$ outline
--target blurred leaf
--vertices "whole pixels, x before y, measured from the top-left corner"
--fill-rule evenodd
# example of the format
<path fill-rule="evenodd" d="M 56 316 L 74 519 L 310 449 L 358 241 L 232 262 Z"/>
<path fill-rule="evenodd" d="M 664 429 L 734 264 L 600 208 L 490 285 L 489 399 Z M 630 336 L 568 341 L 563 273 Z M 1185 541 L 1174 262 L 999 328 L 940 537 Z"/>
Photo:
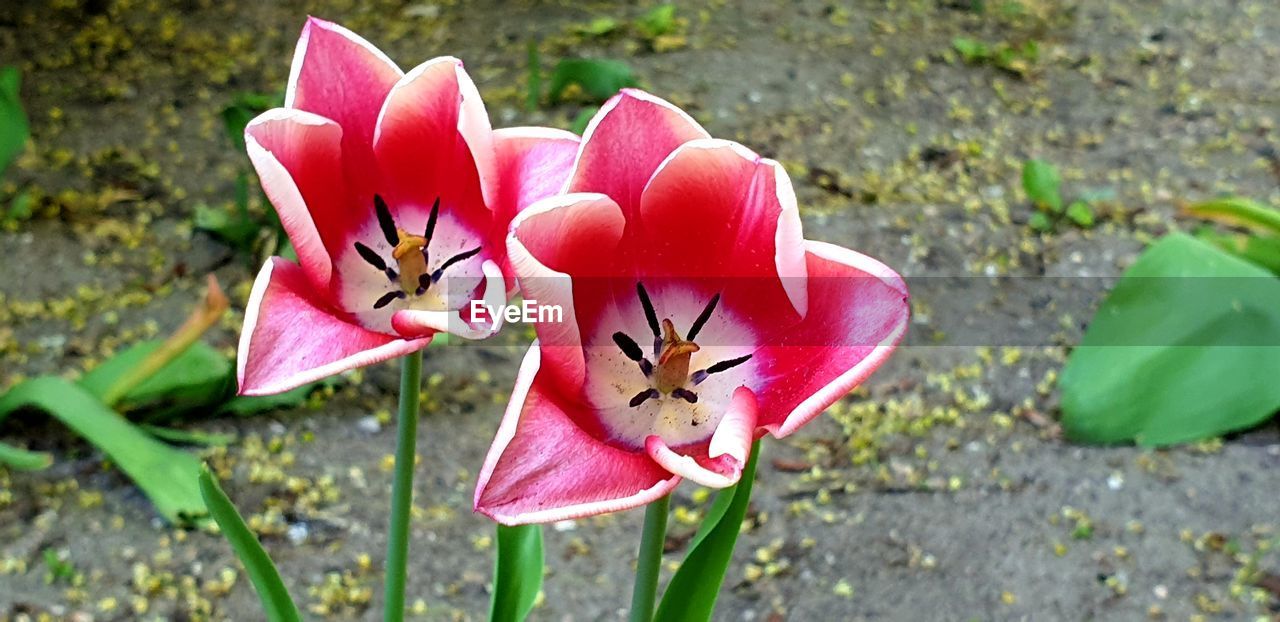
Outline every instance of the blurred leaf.
<path fill-rule="evenodd" d="M 1057 170 L 1053 165 L 1041 160 L 1033 159 L 1025 162 L 1022 174 L 1022 182 L 1025 192 L 1038 209 L 1056 214 L 1061 213 L 1063 208 L 1063 203 L 1060 193 L 1061 181 Z"/>
<path fill-rule="evenodd" d="M 233 504 L 217 483 L 207 468 L 201 468 L 197 474 L 199 489 L 212 516 L 243 565 L 260 599 L 266 618 L 269 622 L 301 622 L 301 616 L 273 562 L 254 534 L 247 526 Z"/>
<path fill-rule="evenodd" d="M 647 12 L 637 21 L 637 27 L 645 37 L 651 39 L 668 34 L 676 28 L 675 15 L 676 5 L 668 3 L 664 3 L 654 7 Z"/>
<path fill-rule="evenodd" d="M 497 545 L 492 602 L 489 620 L 493 622 L 523 622 L 532 610 L 542 583 L 543 575 L 543 544 L 542 529 L 540 525 L 525 525 L 511 527 L 499 524 L 497 528 Z"/>
<path fill-rule="evenodd" d="M 16 470 L 25 471 L 41 470 L 51 465 L 53 460 L 50 454 L 43 452 L 36 452 L 22 449 L 0 442 L 0 464 Z"/>
<path fill-rule="evenodd" d="M 550 80 L 549 95 L 553 102 L 559 102 L 564 98 L 566 90 L 575 85 L 581 88 L 584 95 L 591 101 L 602 102 L 615 94 L 623 88 L 637 85 L 631 70 L 626 63 L 617 60 L 599 59 L 563 59 L 557 63 Z"/>
<path fill-rule="evenodd" d="M 3 66 L 0 70 L 0 175 L 4 172 L 8 167 L 24 150 L 29 136 L 29 125 L 20 100 L 20 75 L 17 67 Z"/>
<path fill-rule="evenodd" d="M 221 114 L 226 134 L 236 149 L 242 152 L 246 149 L 244 134 L 245 129 L 249 122 L 259 114 L 273 108 L 282 106 L 284 99 L 283 93 L 242 93 L 235 96 L 230 104 L 223 109 Z"/>
<path fill-rule="evenodd" d="M 241 214 L 231 214 L 227 210 L 203 205 L 196 205 L 194 224 L 196 229 L 208 232 L 236 249 L 248 251 L 256 240 L 263 225 Z"/>
<path fill-rule="evenodd" d="M 1083 201 L 1078 200 L 1073 202 L 1067 207 L 1066 214 L 1067 218 L 1079 226 L 1085 228 L 1089 228 L 1093 226 L 1095 222 L 1094 214 L 1092 209 L 1088 204 Z"/>
<path fill-rule="evenodd" d="M 713 509 L 721 505 L 720 496 L 732 498 L 713 525 L 700 527 L 699 535 L 691 545 L 681 565 L 667 586 L 654 618 L 666 622 L 706 622 L 710 620 L 748 507 L 756 469 L 760 443 L 756 441 L 737 485 L 719 491 Z M 715 516 L 709 513 L 707 521 Z"/>
<path fill-rule="evenodd" d="M 1226 251 L 1269 270 L 1280 277 L 1280 237 L 1266 237 L 1244 234 L 1221 234 L 1209 227 L 1205 230 L 1197 232 L 1196 237 L 1213 244 Z"/>
<path fill-rule="evenodd" d="M 599 17 L 586 24 L 579 25 L 574 29 L 580 34 L 595 37 L 607 35 L 615 31 L 619 25 L 616 19 L 608 17 Z"/>
<path fill-rule="evenodd" d="M 9 221 L 24 221 L 29 219 L 33 215 L 32 206 L 34 202 L 34 195 L 29 191 L 21 191 L 13 197 L 3 219 Z"/>
<path fill-rule="evenodd" d="M 542 74 L 540 56 L 537 40 L 530 40 L 527 45 L 527 60 L 528 88 L 526 98 L 526 110 L 531 112 L 537 109 L 541 100 L 542 84 Z"/>
<path fill-rule="evenodd" d="M 118 406 L 123 410 L 161 406 L 179 410 L 212 407 L 223 402 L 232 391 L 233 371 L 230 361 L 215 349 L 203 342 L 195 342 L 152 376 L 125 393 Z M 100 397 L 121 377 L 137 366 L 164 342 L 158 340 L 150 340 L 137 343 L 86 373 L 78 383 L 96 397 Z"/>
<path fill-rule="evenodd" d="M 219 412 L 240 416 L 247 416 L 280 409 L 297 407 L 305 403 L 312 392 L 318 388 L 337 384 L 338 380 L 334 376 L 326 379 L 277 394 L 257 396 L 236 395 L 222 405 Z M 440 339 L 442 335 L 437 335 L 436 339 Z"/>
<path fill-rule="evenodd" d="M 226 446 L 236 439 L 231 435 L 206 433 L 193 430 L 183 430 L 147 424 L 140 424 L 139 427 L 156 438 L 175 444 L 179 444 L 203 446 Z"/>
<path fill-rule="evenodd" d="M 18 408 L 31 407 L 47 412 L 104 452 L 151 500 L 160 514 L 172 524 L 187 524 L 203 516 L 206 511 L 195 482 L 201 468 L 195 457 L 156 440 L 104 405 L 84 387 L 57 377 L 47 376 L 23 382 L 0 397 L 0 420 Z"/>
<path fill-rule="evenodd" d="M 1275 414 L 1280 403 L 1280 307 L 1280 281 L 1262 269 L 1195 238 L 1175 232 L 1149 247 L 1125 274 L 1097 311 L 1079 347 L 1072 351 L 1061 377 L 1063 427 L 1070 439 L 1091 444 L 1135 441 L 1141 445 L 1158 446 L 1189 442 L 1251 427 Z"/>
<path fill-rule="evenodd" d="M 1199 203 L 1189 207 L 1185 210 L 1188 214 L 1229 225 L 1245 227 L 1261 233 L 1280 235 L 1280 211 L 1247 198 L 1232 196 Z"/>
<path fill-rule="evenodd" d="M 955 37 L 952 42 L 953 47 L 961 56 L 966 63 L 976 64 L 989 59 L 991 54 L 990 50 L 986 44 L 977 40 L 965 37 Z"/>
<path fill-rule="evenodd" d="M 585 131 L 591 120 L 599 110 L 599 106 L 587 106 L 580 111 L 571 124 L 570 131 L 581 136 Z"/>
<path fill-rule="evenodd" d="M 1044 233 L 1051 232 L 1054 228 L 1053 224 L 1048 215 L 1042 212 L 1035 212 L 1029 217 L 1028 224 L 1033 230 Z"/>

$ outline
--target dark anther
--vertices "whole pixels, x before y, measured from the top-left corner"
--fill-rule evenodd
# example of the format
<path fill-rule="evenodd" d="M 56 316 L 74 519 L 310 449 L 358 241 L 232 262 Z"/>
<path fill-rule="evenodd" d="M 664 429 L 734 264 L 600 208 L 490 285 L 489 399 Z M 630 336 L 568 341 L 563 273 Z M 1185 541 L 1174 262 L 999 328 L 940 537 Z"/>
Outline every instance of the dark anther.
<path fill-rule="evenodd" d="M 709 375 L 725 371 L 741 364 L 753 357 L 749 354 L 740 357 L 719 362 L 712 365 L 706 369 L 695 372 L 691 375 L 691 380 L 694 385 L 701 384 Z"/>
<path fill-rule="evenodd" d="M 638 362 L 644 359 L 643 351 L 631 338 L 624 333 L 619 331 L 612 335 L 613 340 L 623 352 L 630 360 Z"/>
<path fill-rule="evenodd" d="M 432 273 L 431 278 L 432 282 L 438 281 L 442 276 L 444 270 L 457 263 L 470 258 L 476 255 L 482 250 L 479 246 L 475 248 L 458 254 L 448 259 L 438 268 Z"/>
<path fill-rule="evenodd" d="M 384 260 L 374 251 L 360 242 L 355 242 L 355 248 L 364 260 L 377 269 L 385 273 L 390 280 L 395 281 L 398 277 L 397 271 L 387 266 Z"/>
<path fill-rule="evenodd" d="M 689 403 L 694 404 L 698 402 L 698 396 L 693 392 L 683 388 L 676 388 L 670 395 L 683 399 Z"/>
<path fill-rule="evenodd" d="M 385 238 L 389 245 L 396 246 L 399 242 L 399 237 L 394 221 L 387 205 L 380 195 L 375 193 L 374 198 L 375 209 L 380 227 Z"/>
<path fill-rule="evenodd" d="M 430 274 L 424 273 L 418 276 L 419 285 L 416 290 L 415 295 L 419 296 L 426 292 L 431 283 Z"/>
<path fill-rule="evenodd" d="M 394 292 L 389 292 L 378 299 L 374 304 L 374 309 L 380 309 L 388 305 L 394 300 L 403 298 L 407 295 L 402 291 L 392 291 Z"/>
<path fill-rule="evenodd" d="M 636 288 L 638 296 L 641 302 L 648 323 L 655 338 L 660 338 L 661 335 L 659 323 L 655 309 L 647 292 L 642 283 L 637 282 Z"/>
<path fill-rule="evenodd" d="M 653 370 L 653 366 L 651 362 L 644 357 L 642 349 L 628 336 L 624 333 L 619 331 L 614 333 L 612 337 L 614 341 L 628 358 L 638 363 L 644 376 L 650 376 Z"/>
<path fill-rule="evenodd" d="M 720 294 L 716 293 L 712 298 L 690 328 L 686 340 L 690 341 L 694 341 L 697 335 L 711 316 L 720 298 Z"/>
<path fill-rule="evenodd" d="M 383 259 L 374 251 L 360 242 L 355 242 L 354 246 L 362 258 L 372 266 L 381 271 L 386 269 L 387 267 Z"/>
<path fill-rule="evenodd" d="M 440 199 L 438 196 L 434 202 L 429 217 L 423 237 L 429 242 L 431 241 L 437 221 L 440 204 Z"/>
<path fill-rule="evenodd" d="M 629 406 L 636 407 L 648 400 L 658 398 L 660 394 L 657 389 L 649 388 L 639 393 L 632 398 L 629 403 Z"/>

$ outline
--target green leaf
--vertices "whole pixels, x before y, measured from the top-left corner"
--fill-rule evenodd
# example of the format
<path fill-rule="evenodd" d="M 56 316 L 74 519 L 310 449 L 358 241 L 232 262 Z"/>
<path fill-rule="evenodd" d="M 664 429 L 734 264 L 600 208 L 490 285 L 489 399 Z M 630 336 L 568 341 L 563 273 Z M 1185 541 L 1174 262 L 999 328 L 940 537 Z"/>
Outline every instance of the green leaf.
<path fill-rule="evenodd" d="M 540 103 L 542 88 L 542 74 L 539 47 L 537 40 L 530 40 L 527 45 L 527 65 L 528 83 L 526 99 L 526 110 L 531 112 L 537 109 Z"/>
<path fill-rule="evenodd" d="M 301 616 L 274 564 L 255 536 L 246 525 L 233 504 L 217 483 L 208 469 L 203 467 L 198 474 L 199 489 L 212 516 L 244 566 L 261 601 L 268 622 L 301 622 Z"/>
<path fill-rule="evenodd" d="M 240 416 L 247 416 L 280 409 L 297 407 L 305 403 L 310 394 L 319 387 L 336 383 L 336 379 L 330 378 L 318 382 L 306 385 L 278 394 L 255 396 L 236 395 L 221 406 L 219 412 Z"/>
<path fill-rule="evenodd" d="M 975 64 L 988 60 L 991 56 L 991 52 L 986 44 L 977 40 L 965 37 L 955 37 L 952 42 L 952 46 L 961 56 L 965 62 Z"/>
<path fill-rule="evenodd" d="M 1091 228 L 1095 223 L 1095 218 L 1091 207 L 1083 201 L 1074 201 L 1067 207 L 1066 214 L 1067 218 L 1077 225 L 1083 228 Z"/>
<path fill-rule="evenodd" d="M 1136 442 L 1150 447 L 1189 442 L 1248 428 L 1272 416 L 1280 406 L 1280 308 L 1280 281 L 1264 270 L 1197 239 L 1179 233 L 1168 235 L 1146 250 L 1127 271 L 1096 313 L 1079 347 L 1071 353 L 1060 380 L 1064 429 L 1070 439 L 1090 443 Z"/>
<path fill-rule="evenodd" d="M 1044 233 L 1051 232 L 1054 228 L 1053 222 L 1048 215 L 1042 212 L 1035 212 L 1029 217 L 1028 224 L 1033 230 Z"/>
<path fill-rule="evenodd" d="M 207 232 L 238 249 L 246 250 L 250 248 L 262 227 L 262 225 L 240 214 L 233 214 L 224 209 L 197 204 L 193 223 L 196 229 Z"/>
<path fill-rule="evenodd" d="M 586 128 L 599 110 L 599 106 L 589 106 L 582 109 L 575 118 L 570 127 L 570 131 L 581 136 L 585 131 Z"/>
<path fill-rule="evenodd" d="M 1024 165 L 1022 173 L 1022 182 L 1025 192 L 1038 209 L 1056 214 L 1061 213 L 1063 206 L 1060 191 L 1061 182 L 1057 169 L 1052 165 L 1044 161 L 1035 159 L 1027 161 Z"/>
<path fill-rule="evenodd" d="M 1223 234 L 1213 230 L 1210 225 L 1203 230 L 1196 231 L 1196 237 L 1213 244 L 1226 251 L 1269 270 L 1280 277 L 1280 237 L 1266 237 L 1244 234 Z"/>
<path fill-rule="evenodd" d="M 1280 235 L 1280 211 L 1244 197 L 1225 197 L 1196 204 L 1186 209 L 1189 214 L 1235 226 L 1243 226 L 1259 232 Z"/>
<path fill-rule="evenodd" d="M 41 470 L 51 465 L 53 461 L 51 454 L 41 452 L 35 452 L 19 448 L 0 442 L 0 463 L 16 470 L 25 471 Z"/>
<path fill-rule="evenodd" d="M 33 213 L 32 206 L 34 202 L 34 197 L 32 192 L 23 190 L 17 193 L 12 199 L 8 208 L 5 213 L 4 220 L 11 221 L 24 221 L 30 218 Z"/>
<path fill-rule="evenodd" d="M 242 93 L 235 96 L 230 104 L 223 109 L 221 114 L 224 124 L 224 131 L 238 151 L 243 152 L 246 147 L 244 136 L 244 132 L 247 125 L 255 116 L 269 109 L 282 106 L 284 99 L 283 93 Z"/>
<path fill-rule="evenodd" d="M 608 17 L 599 17 L 586 24 L 577 26 L 576 30 L 581 34 L 594 37 L 598 37 L 607 35 L 615 31 L 619 25 L 616 19 Z"/>
<path fill-rule="evenodd" d="M 183 430 L 147 424 L 139 424 L 140 428 L 155 437 L 170 443 L 203 446 L 226 446 L 235 440 L 234 436 L 223 434 L 207 433 L 194 430 Z"/>
<path fill-rule="evenodd" d="M 171 523 L 187 524 L 203 516 L 206 512 L 195 481 L 201 467 L 195 457 L 156 440 L 101 403 L 93 394 L 80 385 L 56 377 L 46 376 L 23 382 L 0 397 L 0 419 L 21 407 L 33 407 L 47 412 L 104 452 L 151 500 L 160 514 Z"/>
<path fill-rule="evenodd" d="M 145 407 L 153 409 L 161 407 L 173 410 L 186 410 L 211 407 L 221 403 L 233 391 L 233 370 L 230 361 L 215 349 L 202 342 L 196 342 L 152 376 L 125 394 L 118 406 L 123 410 Z M 157 339 L 137 343 L 91 370 L 79 380 L 79 384 L 96 397 L 100 397 L 123 375 L 135 367 L 162 343 Z"/>
<path fill-rule="evenodd" d="M 719 496 L 731 497 L 720 517 L 700 538 L 696 537 L 679 569 L 668 584 L 654 619 L 666 622 L 705 622 L 711 619 L 719 592 L 729 565 L 739 532 L 747 511 L 755 475 L 760 443 L 756 441 L 738 484 L 718 493 L 713 509 L 721 503 Z M 709 512 L 708 520 L 715 516 Z"/>
<path fill-rule="evenodd" d="M 16 67 L 5 66 L 0 68 L 0 173 L 4 172 L 8 167 L 24 150 L 29 136 L 29 125 L 19 97 L 20 85 L 20 75 Z"/>
<path fill-rule="evenodd" d="M 617 93 L 620 89 L 637 85 L 631 70 L 626 63 L 617 60 L 601 59 L 563 59 L 557 63 L 550 80 L 549 95 L 553 102 L 562 101 L 566 90 L 572 85 L 580 86 L 584 94 L 591 101 L 602 102 Z"/>
<path fill-rule="evenodd" d="M 673 31 L 675 27 L 675 15 L 676 5 L 665 2 L 651 9 L 637 21 L 637 27 L 644 36 L 650 39 L 667 34 Z"/>
<path fill-rule="evenodd" d="M 495 562 L 494 582 L 492 604 L 489 618 L 491 622 L 520 622 L 526 619 L 533 608 L 542 584 L 543 574 L 543 541 L 541 525 L 506 526 L 498 524 L 497 529 L 497 552 Z"/>

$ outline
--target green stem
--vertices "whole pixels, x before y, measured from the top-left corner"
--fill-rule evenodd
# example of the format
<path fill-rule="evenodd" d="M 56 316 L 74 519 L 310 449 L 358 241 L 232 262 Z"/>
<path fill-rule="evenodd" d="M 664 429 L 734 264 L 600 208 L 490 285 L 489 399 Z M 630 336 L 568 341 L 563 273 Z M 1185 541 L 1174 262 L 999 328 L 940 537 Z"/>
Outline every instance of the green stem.
<path fill-rule="evenodd" d="M 629 622 L 652 622 L 655 608 L 655 603 L 671 497 L 667 495 L 649 504 L 646 508 L 643 531 L 640 545 L 637 572 L 634 584 Z"/>
<path fill-rule="evenodd" d="M 403 357 L 399 405 L 397 440 L 391 514 L 385 570 L 385 610 L 384 621 L 389 622 L 400 622 L 404 619 L 406 574 L 412 500 L 412 485 L 415 457 L 421 376 L 422 352 L 417 351 Z"/>

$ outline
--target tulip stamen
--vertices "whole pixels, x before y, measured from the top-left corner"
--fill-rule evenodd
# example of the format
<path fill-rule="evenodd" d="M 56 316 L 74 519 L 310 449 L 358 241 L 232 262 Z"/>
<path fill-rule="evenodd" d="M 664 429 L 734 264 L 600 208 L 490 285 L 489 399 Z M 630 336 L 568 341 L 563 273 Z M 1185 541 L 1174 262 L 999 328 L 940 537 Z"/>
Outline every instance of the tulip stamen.
<path fill-rule="evenodd" d="M 748 361 L 752 356 L 750 353 L 741 357 L 718 362 L 705 369 L 694 372 L 691 376 L 691 380 L 695 386 L 704 381 L 708 376 L 725 371 Z"/>
<path fill-rule="evenodd" d="M 665 318 L 659 321 L 656 310 L 648 293 L 642 283 L 637 282 L 636 290 L 648 324 L 655 334 L 654 363 L 647 358 L 642 348 L 630 336 L 620 331 L 612 334 L 613 341 L 627 358 L 637 363 L 645 377 L 650 379 L 651 387 L 634 396 L 629 403 L 631 407 L 636 407 L 651 399 L 659 399 L 665 394 L 696 405 L 699 395 L 685 386 L 696 386 L 713 374 L 725 371 L 746 362 L 753 355 L 748 355 L 716 363 L 705 369 L 690 373 L 689 369 L 692 355 L 701 349 L 694 339 L 710 319 L 718 305 L 722 294 L 718 293 L 711 298 L 692 324 L 687 338 L 681 337 L 671 319 Z"/>
<path fill-rule="evenodd" d="M 629 359 L 638 363 L 643 374 L 648 377 L 653 373 L 653 365 L 648 359 L 644 357 L 643 352 L 639 345 L 625 333 L 620 331 L 614 333 L 612 337 L 621 350 Z"/>
<path fill-rule="evenodd" d="M 654 340 L 653 349 L 655 357 L 659 356 L 662 340 L 659 324 L 656 312 L 652 302 L 646 290 L 641 282 L 637 282 L 636 290 L 645 314 L 647 322 L 652 332 Z"/>
<path fill-rule="evenodd" d="M 379 194 L 374 194 L 374 208 L 380 231 L 392 249 L 391 255 L 396 264 L 394 268 L 377 252 L 361 242 L 354 242 L 355 250 L 364 261 L 385 274 L 389 280 L 399 286 L 399 290 L 386 293 L 374 303 L 374 309 L 381 309 L 396 300 L 425 294 L 432 284 L 440 280 L 447 268 L 479 254 L 483 247 L 478 246 L 449 258 L 433 271 L 428 268 L 430 257 L 429 247 L 439 218 L 440 196 L 434 200 L 423 235 L 414 235 L 398 227 L 387 203 Z"/>
<path fill-rule="evenodd" d="M 632 407 L 636 407 L 642 404 L 649 399 L 655 399 L 661 396 L 658 390 L 653 388 L 649 388 L 639 393 L 632 398 L 628 404 Z"/>

